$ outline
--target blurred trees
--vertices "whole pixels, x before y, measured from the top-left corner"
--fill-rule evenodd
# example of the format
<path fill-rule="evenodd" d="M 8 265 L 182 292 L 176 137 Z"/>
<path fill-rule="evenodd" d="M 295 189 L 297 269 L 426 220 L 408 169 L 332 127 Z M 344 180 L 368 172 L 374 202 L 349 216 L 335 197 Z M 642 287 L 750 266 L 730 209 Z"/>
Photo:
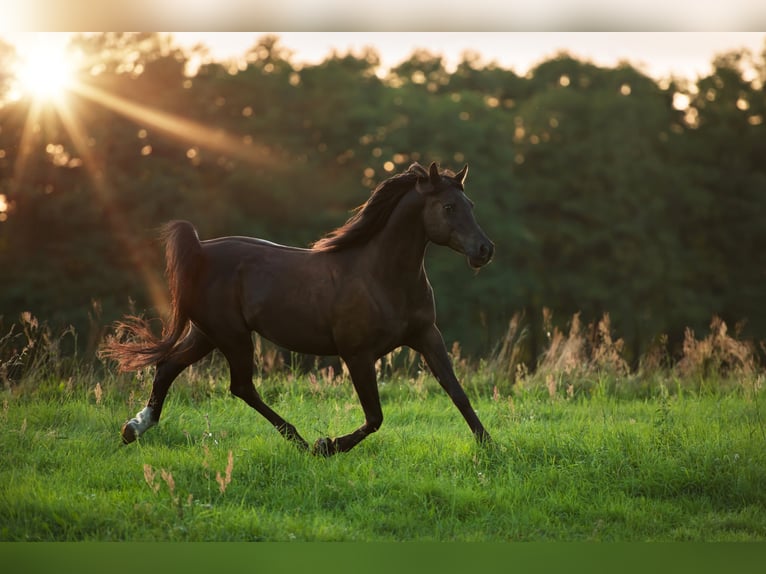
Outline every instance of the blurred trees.
<path fill-rule="evenodd" d="M 685 327 L 702 329 L 716 313 L 732 324 L 744 321 L 745 336 L 766 340 L 766 266 L 762 255 L 766 246 L 765 58 L 738 53 L 719 56 L 710 75 L 693 83 L 651 79 L 628 65 L 606 69 L 559 54 L 522 77 L 470 54 L 451 72 L 438 56 L 419 50 L 381 79 L 376 52 L 330 56 L 319 64 L 299 66 L 275 36 L 264 36 L 237 62 L 207 62 L 203 46 L 185 53 L 167 37 L 150 34 L 105 34 L 78 38 L 72 43 L 83 53 L 82 88 L 70 94 L 64 107 L 38 110 L 28 100 L 6 101 L 0 111 L 0 264 L 5 279 L 0 287 L 0 313 L 8 323 L 25 310 L 49 321 L 89 329 L 96 299 L 107 322 L 134 306 L 140 311 L 163 305 L 162 259 L 153 229 L 171 217 L 193 220 L 203 237 L 246 234 L 304 246 L 341 223 L 378 182 L 419 160 L 455 169 L 470 164 L 467 192 L 475 200 L 478 220 L 497 245 L 495 262 L 474 278 L 460 257 L 444 249 L 429 249 L 427 266 L 436 290 L 440 322 L 447 338 L 473 353 L 487 353 L 499 341 L 512 314 L 524 311 L 529 360 L 534 360 L 543 334 L 543 308 L 562 326 L 578 311 L 586 324 L 610 312 L 613 328 L 626 341 L 626 357 L 633 364 L 660 333 L 680 343 Z M 0 98 L 6 90 L 12 48 L 0 45 Z"/>

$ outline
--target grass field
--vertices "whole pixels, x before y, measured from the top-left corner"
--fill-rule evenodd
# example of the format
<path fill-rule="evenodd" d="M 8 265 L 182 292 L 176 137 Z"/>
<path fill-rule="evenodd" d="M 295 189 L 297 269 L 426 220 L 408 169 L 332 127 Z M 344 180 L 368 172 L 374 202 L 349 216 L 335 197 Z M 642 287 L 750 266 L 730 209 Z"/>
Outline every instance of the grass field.
<path fill-rule="evenodd" d="M 440 388 L 427 376 L 402 377 L 380 385 L 385 418 L 382 429 L 348 453 L 324 460 L 299 452 L 242 402 L 229 396 L 224 375 L 214 370 L 183 375 L 172 388 L 161 423 L 133 445 L 121 446 L 118 427 L 141 407 L 148 394 L 148 380 L 112 379 L 100 382 L 92 373 L 3 391 L 0 420 L 0 540 L 99 541 L 307 540 L 314 541 L 582 541 L 766 541 L 766 397 L 762 390 L 711 384 L 688 390 L 674 385 L 671 377 L 646 392 L 625 394 L 612 378 L 556 385 L 501 385 L 474 375 L 465 385 L 477 411 L 498 445 L 487 449 L 475 445 L 466 424 Z M 362 414 L 349 382 L 333 383 L 295 374 L 283 374 L 258 382 L 264 398 L 308 439 L 348 432 L 362 423 Z"/>

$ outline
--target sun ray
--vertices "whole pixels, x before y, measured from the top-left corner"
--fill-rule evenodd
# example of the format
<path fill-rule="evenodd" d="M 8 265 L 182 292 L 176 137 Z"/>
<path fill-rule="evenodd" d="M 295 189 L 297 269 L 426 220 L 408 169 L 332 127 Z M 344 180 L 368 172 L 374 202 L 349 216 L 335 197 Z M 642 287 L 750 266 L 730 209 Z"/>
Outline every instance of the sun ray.
<path fill-rule="evenodd" d="M 138 123 L 151 126 L 179 140 L 192 143 L 244 161 L 252 165 L 279 165 L 272 151 L 265 146 L 255 144 L 245 145 L 242 140 L 234 137 L 221 130 L 215 130 L 201 124 L 173 114 L 159 111 L 110 93 L 92 85 L 78 82 L 71 85 L 72 92 L 84 98 L 99 104 Z M 128 226 L 116 210 L 107 210 L 114 233 L 117 238 L 130 255 L 133 266 L 140 272 L 155 308 L 163 310 L 170 308 L 164 283 L 160 281 L 131 239 L 132 235 Z M 59 114 L 81 158 L 100 201 L 107 204 L 113 200 L 114 191 L 105 177 L 90 149 L 83 127 L 67 106 L 57 106 Z"/>
<path fill-rule="evenodd" d="M 257 166 L 273 166 L 278 164 L 274 152 L 266 146 L 251 142 L 246 145 L 242 139 L 230 135 L 223 130 L 210 128 L 200 123 L 172 114 L 157 110 L 105 91 L 95 86 L 83 83 L 78 83 L 72 87 L 73 92 L 110 109 L 138 123 L 147 124 L 180 140 L 193 143 L 202 148 L 207 148 Z"/>
<path fill-rule="evenodd" d="M 34 142 L 34 135 L 40 128 L 41 107 L 40 102 L 34 100 L 29 103 L 29 108 L 22 132 L 21 139 L 19 145 L 17 157 L 14 164 L 13 175 L 10 182 L 10 187 L 11 193 L 15 195 L 19 188 L 26 174 L 27 164 L 33 152 Z"/>
<path fill-rule="evenodd" d="M 131 263 L 141 276 L 154 307 L 164 313 L 169 307 L 169 301 L 164 284 L 153 270 L 147 258 L 147 254 L 142 251 L 134 239 L 135 234 L 117 209 L 105 209 L 104 213 L 112 229 L 114 237 L 128 254 Z M 74 146 L 82 161 L 98 200 L 106 206 L 111 205 L 115 197 L 115 193 L 90 149 L 84 128 L 69 107 L 62 106 L 57 109 L 61 120 L 71 139 Z"/>

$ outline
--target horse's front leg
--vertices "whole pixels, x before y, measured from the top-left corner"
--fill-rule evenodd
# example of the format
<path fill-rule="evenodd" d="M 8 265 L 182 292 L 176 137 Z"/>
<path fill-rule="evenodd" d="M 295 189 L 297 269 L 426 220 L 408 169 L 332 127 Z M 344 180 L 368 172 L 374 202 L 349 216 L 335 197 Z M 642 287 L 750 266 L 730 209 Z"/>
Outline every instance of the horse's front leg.
<path fill-rule="evenodd" d="M 465 419 L 476 439 L 480 443 L 491 443 L 491 437 L 482 424 L 470 403 L 455 374 L 441 334 L 436 326 L 432 325 L 411 342 L 410 346 L 422 354 L 432 372 L 442 387 L 450 397 Z"/>
<path fill-rule="evenodd" d="M 378 392 L 376 375 L 373 360 L 367 357 L 356 357 L 348 358 L 344 357 L 343 359 L 347 366 L 356 392 L 365 415 L 365 421 L 363 425 L 351 433 L 335 438 L 320 438 L 315 442 L 312 453 L 327 456 L 347 451 L 354 447 L 366 437 L 379 429 L 383 421 L 383 416 Z"/>

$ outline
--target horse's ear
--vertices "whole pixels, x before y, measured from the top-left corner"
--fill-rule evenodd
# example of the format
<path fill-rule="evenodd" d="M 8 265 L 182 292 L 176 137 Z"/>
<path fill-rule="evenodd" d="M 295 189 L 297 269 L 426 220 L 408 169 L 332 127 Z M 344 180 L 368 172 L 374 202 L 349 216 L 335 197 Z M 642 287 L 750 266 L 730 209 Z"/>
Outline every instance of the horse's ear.
<path fill-rule="evenodd" d="M 429 179 L 432 186 L 436 187 L 440 183 L 441 179 L 436 162 L 431 162 L 429 170 Z"/>
<path fill-rule="evenodd" d="M 461 171 L 459 172 L 455 175 L 455 179 L 462 185 L 467 175 L 468 168 L 468 164 L 465 164 Z"/>

